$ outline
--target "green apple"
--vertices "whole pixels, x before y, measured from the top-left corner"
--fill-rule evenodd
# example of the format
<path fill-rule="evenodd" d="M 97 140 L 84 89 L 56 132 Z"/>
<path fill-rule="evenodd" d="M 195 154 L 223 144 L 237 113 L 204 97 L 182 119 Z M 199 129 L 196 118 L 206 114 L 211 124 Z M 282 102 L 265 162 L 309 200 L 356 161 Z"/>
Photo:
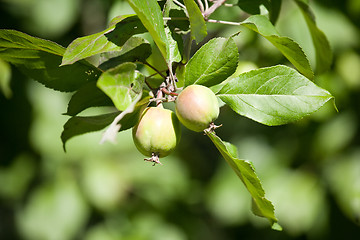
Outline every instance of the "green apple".
<path fill-rule="evenodd" d="M 200 132 L 210 127 L 210 124 L 214 122 L 218 118 L 219 112 L 219 104 L 216 95 L 208 88 L 204 86 L 200 85 L 190 85 L 183 90 L 178 96 L 176 100 L 176 114 L 181 123 L 187 128 L 196 132 Z"/>
<path fill-rule="evenodd" d="M 180 139 L 181 134 L 181 130 L 179 121 L 175 113 L 170 110 L 159 107 L 147 107 L 144 111 L 141 116 L 137 125 L 133 127 L 132 136 L 133 134 L 133 140 L 137 148 L 142 154 L 151 158 L 146 160 L 153 161 L 151 162 L 159 163 L 158 158 L 164 157 L 170 154 L 176 147 Z"/>

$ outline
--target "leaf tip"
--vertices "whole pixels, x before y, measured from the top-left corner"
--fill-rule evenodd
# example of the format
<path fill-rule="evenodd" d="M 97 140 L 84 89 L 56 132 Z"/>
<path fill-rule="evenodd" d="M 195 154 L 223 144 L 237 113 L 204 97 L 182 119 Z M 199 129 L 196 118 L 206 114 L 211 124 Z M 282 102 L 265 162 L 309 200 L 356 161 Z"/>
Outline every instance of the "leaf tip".
<path fill-rule="evenodd" d="M 61 138 L 63 150 L 66 154 L 66 142 L 67 140 L 64 136 L 64 130 L 61 135 Z"/>
<path fill-rule="evenodd" d="M 273 222 L 271 228 L 274 230 L 278 231 L 282 231 L 283 229 L 280 224 L 276 223 L 278 222 Z"/>
<path fill-rule="evenodd" d="M 335 99 L 332 95 L 333 102 L 332 100 L 334 108 L 337 113 L 339 113 L 339 111 L 336 104 Z"/>
<path fill-rule="evenodd" d="M 58 66 L 60 67 L 65 66 L 70 64 L 72 64 L 67 61 L 63 59 L 60 65 Z"/>

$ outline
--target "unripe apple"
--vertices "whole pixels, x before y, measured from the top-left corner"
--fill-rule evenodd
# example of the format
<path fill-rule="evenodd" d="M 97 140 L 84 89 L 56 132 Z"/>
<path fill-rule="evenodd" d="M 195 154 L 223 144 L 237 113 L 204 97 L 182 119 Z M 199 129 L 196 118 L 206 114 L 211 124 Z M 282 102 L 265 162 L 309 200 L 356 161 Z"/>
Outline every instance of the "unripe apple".
<path fill-rule="evenodd" d="M 157 158 L 165 157 L 172 152 L 175 148 L 180 139 L 181 131 L 180 124 L 175 114 L 170 110 L 158 107 L 149 107 L 144 110 L 141 116 L 137 125 L 133 129 L 132 133 L 134 142 L 137 148 L 140 152 L 146 156 L 153 158 L 149 159 L 144 159 L 156 163 L 160 163 Z"/>
<path fill-rule="evenodd" d="M 196 132 L 200 132 L 210 127 L 210 124 L 215 120 L 216 120 L 219 114 L 219 104 L 217 98 L 213 92 L 208 88 L 204 86 L 200 85 L 190 85 L 183 90 L 178 96 L 176 100 L 176 114 L 181 123 L 187 128 Z"/>

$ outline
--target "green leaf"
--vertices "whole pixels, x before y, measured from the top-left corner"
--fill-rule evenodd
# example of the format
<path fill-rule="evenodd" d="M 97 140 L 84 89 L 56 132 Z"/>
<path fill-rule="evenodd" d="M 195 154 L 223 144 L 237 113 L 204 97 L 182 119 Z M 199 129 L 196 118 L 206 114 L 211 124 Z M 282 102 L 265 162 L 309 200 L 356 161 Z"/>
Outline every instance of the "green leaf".
<path fill-rule="evenodd" d="M 146 30 L 137 16 L 133 15 L 125 15 L 116 18 L 111 22 L 111 26 L 105 30 L 101 32 L 87 36 L 78 38 L 73 41 L 67 48 L 62 61 L 62 65 L 66 65 L 71 64 L 78 61 L 101 53 L 113 51 L 118 51 L 122 50 L 122 47 L 129 38 L 134 35 L 146 32 Z"/>
<path fill-rule="evenodd" d="M 10 87 L 11 75 L 11 67 L 8 63 L 4 61 L 0 58 L 0 90 L 6 98 L 10 98 L 12 96 L 12 92 Z"/>
<path fill-rule="evenodd" d="M 165 59 L 167 58 L 167 39 L 164 27 L 164 23 L 162 13 L 159 5 L 156 0 L 128 0 L 128 2 L 137 15 L 147 30 L 148 30 L 159 49 Z"/>
<path fill-rule="evenodd" d="M 86 133 L 98 131 L 103 129 L 110 124 L 119 113 L 120 112 L 113 112 L 115 113 L 111 113 L 95 116 L 90 116 L 86 117 L 82 116 L 76 116 L 72 117 L 65 123 L 63 133 L 62 131 L 61 138 L 63 145 L 64 151 L 66 151 L 66 147 L 65 145 L 67 141 L 71 138 L 75 136 L 81 135 Z"/>
<path fill-rule="evenodd" d="M 119 111 L 111 113 L 94 116 L 73 116 L 65 123 L 63 133 L 62 131 L 61 137 L 63 144 L 64 151 L 66 151 L 66 143 L 70 138 L 87 133 L 101 130 L 108 126 L 112 124 L 116 118 L 120 121 L 116 123 L 115 134 L 120 131 L 126 130 L 132 127 L 137 123 L 139 116 L 142 112 L 144 108 L 144 106 L 148 104 L 150 97 L 148 92 L 144 91 L 142 96 L 138 96 L 132 103 L 132 105 L 126 111 L 120 112 Z M 118 115 L 122 115 L 121 119 Z"/>
<path fill-rule="evenodd" d="M 85 61 L 78 62 L 72 65 L 60 67 L 61 62 L 65 49 L 59 45 L 53 42 L 33 37 L 18 31 L 12 30 L 0 30 L 0 58 L 16 66 L 26 75 L 45 85 L 46 87 L 61 91 L 67 92 L 76 90 L 84 84 L 90 81 L 96 80 L 100 76 L 101 72 L 100 70 Z"/>
<path fill-rule="evenodd" d="M 64 151 L 66 151 L 65 145 L 68 140 L 73 137 L 87 133 L 99 131 L 103 129 L 112 123 L 115 118 L 121 113 L 119 112 L 114 112 L 112 113 L 105 114 L 94 116 L 73 116 L 65 123 L 63 133 L 62 131 L 61 138 L 63 145 Z M 126 115 L 120 121 L 121 126 L 120 131 L 126 130 L 132 127 L 137 123 L 138 117 L 141 112 L 142 106 L 138 106 L 133 112 Z"/>
<path fill-rule="evenodd" d="M 145 39 L 138 37 L 131 37 L 123 46 L 120 51 L 116 52 L 107 53 L 103 53 L 101 56 L 102 59 L 99 68 L 103 70 L 107 70 L 115 67 L 123 63 L 128 62 L 144 62 L 151 55 L 152 51 L 151 46 Z"/>
<path fill-rule="evenodd" d="M 254 214 L 258 216 L 267 218 L 273 227 L 278 228 L 277 220 L 274 213 L 274 208 L 272 204 L 269 200 L 265 198 L 265 192 L 260 181 L 251 164 L 245 160 L 241 160 L 237 158 L 237 151 L 235 146 L 229 143 L 223 141 L 217 136 L 213 133 L 207 131 L 207 135 L 211 140 L 219 151 L 223 157 L 241 180 L 251 195 L 253 207 L 252 208 Z"/>
<path fill-rule="evenodd" d="M 315 50 L 316 54 L 316 71 L 320 74 L 329 70 L 332 63 L 333 58 L 331 49 L 328 41 L 325 35 L 316 25 L 315 18 L 308 4 L 303 1 L 295 0 L 301 11 L 305 19 L 311 35 Z"/>
<path fill-rule="evenodd" d="M 182 8 L 174 3 L 173 0 L 168 0 L 170 1 L 166 1 L 165 6 L 164 4 L 163 15 L 164 17 L 175 18 L 171 20 L 165 20 L 166 24 L 172 31 L 176 29 L 183 34 L 187 33 L 190 28 L 190 23 L 187 16 L 184 8 Z M 181 20 L 178 19 L 181 18 Z"/>
<path fill-rule="evenodd" d="M 102 138 L 100 142 L 101 143 L 103 143 L 107 141 L 112 141 L 110 142 L 116 143 L 116 137 L 118 132 L 121 131 L 122 127 L 122 123 L 123 119 L 127 119 L 132 116 L 128 114 L 131 114 L 136 111 L 140 106 L 141 108 L 140 113 L 145 108 L 142 108 L 149 104 L 150 96 L 149 92 L 146 90 L 140 95 L 136 96 L 128 107 L 117 116 L 103 134 Z M 134 118 L 135 124 L 138 120 L 137 116 L 135 120 Z"/>
<path fill-rule="evenodd" d="M 306 55 L 301 48 L 298 43 L 287 37 L 280 36 L 276 29 L 266 17 L 261 15 L 254 15 L 245 20 L 242 25 L 260 34 L 275 46 L 303 75 L 310 79 L 313 79 L 314 75 Z"/>
<path fill-rule="evenodd" d="M 113 103 L 109 97 L 102 91 L 96 86 L 96 83 L 97 82 L 93 81 L 88 83 L 83 86 L 76 92 L 74 94 L 71 98 L 69 102 L 67 110 L 66 115 L 74 116 L 86 109 L 91 107 L 108 106 L 113 106 Z"/>
<path fill-rule="evenodd" d="M 141 113 L 149 101 L 150 97 L 148 92 L 144 91 L 142 96 L 138 96 L 125 111 L 121 112 L 116 112 L 95 116 L 89 116 L 85 117 L 75 116 L 70 118 L 66 123 L 63 131 L 61 137 L 63 144 L 64 151 L 66 151 L 65 145 L 68 140 L 72 137 L 91 132 L 98 131 L 110 125 L 110 126 L 104 133 L 101 142 L 105 142 L 104 138 L 110 139 L 116 136 L 119 131 L 123 131 L 133 127 L 137 122 Z M 116 131 L 113 134 L 112 131 Z"/>
<path fill-rule="evenodd" d="M 142 86 L 144 82 L 144 76 L 136 71 L 136 64 L 132 63 L 123 63 L 117 67 L 109 70 L 103 73 L 98 80 L 97 85 L 105 94 L 109 96 L 118 110 L 122 111 L 126 109 L 133 101 L 137 96 L 142 94 Z"/>
<path fill-rule="evenodd" d="M 197 44 L 203 40 L 206 36 L 207 34 L 207 30 L 205 21 L 203 16 L 198 6 L 195 2 L 194 0 L 184 0 L 184 1 L 187 11 L 190 23 L 191 33 L 191 37 L 195 40 Z"/>
<path fill-rule="evenodd" d="M 180 30 L 187 31 L 189 28 L 189 23 L 187 20 L 183 21 L 173 20 L 166 20 L 165 22 L 166 24 L 165 31 L 167 38 L 167 54 L 168 66 L 171 67 L 173 62 L 180 62 L 182 59 L 183 45 L 182 34 L 185 34 Z M 166 1 L 163 10 L 163 17 L 174 17 L 176 18 L 181 17 L 186 19 L 186 15 L 184 10 L 175 4 L 171 1 Z"/>
<path fill-rule="evenodd" d="M 168 45 L 167 52 L 167 59 L 171 67 L 171 63 L 176 62 L 180 62 L 182 58 L 181 52 L 180 51 L 179 44 L 179 42 L 181 47 L 182 45 L 182 38 L 171 31 L 169 27 L 167 27 L 166 26 L 165 31 L 167 38 Z"/>
<path fill-rule="evenodd" d="M 296 121 L 312 113 L 317 110 L 328 101 L 333 98 L 329 92 L 319 87 L 293 69 L 282 65 L 255 70 L 241 74 L 225 83 L 223 87 L 218 91 L 217 96 L 239 114 L 264 124 L 272 126 L 284 124 Z"/>
<path fill-rule="evenodd" d="M 236 69 L 238 61 L 239 54 L 238 53 L 238 49 L 235 42 L 232 38 L 214 38 L 200 48 L 189 61 L 186 66 L 185 73 L 185 86 L 189 85 L 194 84 L 204 85 L 209 87 L 220 83 L 226 79 L 234 73 Z"/>

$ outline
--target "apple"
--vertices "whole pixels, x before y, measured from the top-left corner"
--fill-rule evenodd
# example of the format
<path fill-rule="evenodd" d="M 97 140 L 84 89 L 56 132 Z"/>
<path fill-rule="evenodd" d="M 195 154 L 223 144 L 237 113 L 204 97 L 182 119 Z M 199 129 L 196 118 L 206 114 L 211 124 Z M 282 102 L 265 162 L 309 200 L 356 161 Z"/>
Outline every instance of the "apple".
<path fill-rule="evenodd" d="M 198 132 L 204 131 L 205 129 L 209 128 L 212 123 L 218 118 L 219 112 L 219 104 L 216 95 L 208 88 L 204 86 L 200 85 L 190 85 L 183 90 L 177 97 L 176 102 L 176 114 L 179 120 L 184 126 L 193 131 Z"/>
<path fill-rule="evenodd" d="M 151 158 L 144 159 L 155 163 L 160 163 L 158 159 L 166 156 L 170 154 L 176 147 L 180 139 L 181 133 L 181 129 L 179 121 L 175 113 L 170 110 L 159 107 L 149 107 L 144 110 L 141 116 L 138 123 L 134 126 L 132 131 L 133 139 L 135 145 L 140 152 L 144 155 Z"/>

